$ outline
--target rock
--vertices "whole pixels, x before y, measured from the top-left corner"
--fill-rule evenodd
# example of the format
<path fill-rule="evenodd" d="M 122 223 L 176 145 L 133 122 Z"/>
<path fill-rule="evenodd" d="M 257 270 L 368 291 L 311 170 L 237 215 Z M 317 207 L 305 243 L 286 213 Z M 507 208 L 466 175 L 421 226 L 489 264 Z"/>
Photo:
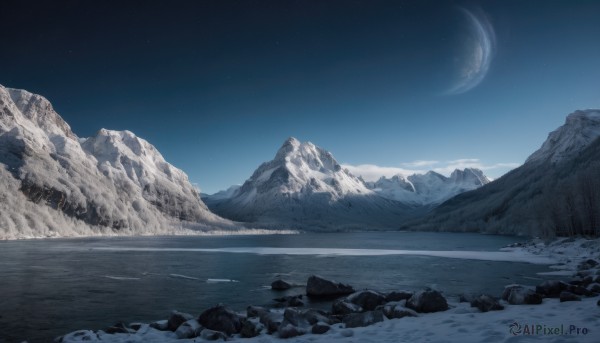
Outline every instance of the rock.
<path fill-rule="evenodd" d="M 584 277 L 582 281 L 582 285 L 588 286 L 589 284 L 593 283 L 594 277 L 592 276 L 587 276 L 585 277 Z"/>
<path fill-rule="evenodd" d="M 279 327 L 278 331 L 279 337 L 284 339 L 298 336 L 302 335 L 306 333 L 306 331 L 295 326 L 289 323 L 288 324 L 282 325 Z"/>
<path fill-rule="evenodd" d="M 560 298 L 560 302 L 573 301 L 581 301 L 581 298 L 578 296 L 572 293 L 567 291 L 562 291 L 559 297 Z"/>
<path fill-rule="evenodd" d="M 344 315 L 353 313 L 364 312 L 363 308 L 358 305 L 352 303 L 345 300 L 337 300 L 339 301 L 335 301 L 332 305 L 332 314 L 337 315 Z"/>
<path fill-rule="evenodd" d="M 174 332 L 180 325 L 189 320 L 194 318 L 193 316 L 189 314 L 176 311 L 173 311 L 170 316 L 168 320 L 167 326 L 168 330 L 172 331 Z"/>
<path fill-rule="evenodd" d="M 505 287 L 502 295 L 502 299 L 513 305 L 528 304 L 542 304 L 542 295 L 535 292 L 531 289 L 521 285 L 510 285 Z"/>
<path fill-rule="evenodd" d="M 496 299 L 488 295 L 481 295 L 473 299 L 470 303 L 471 307 L 476 307 L 482 312 L 494 311 L 503 310 L 504 308 Z"/>
<path fill-rule="evenodd" d="M 578 270 L 585 270 L 593 268 L 599 265 L 600 263 L 592 259 L 588 259 L 588 260 L 581 262 L 577 267 Z"/>
<path fill-rule="evenodd" d="M 536 286 L 536 292 L 548 298 L 558 298 L 561 292 L 567 290 L 569 286 L 568 284 L 562 281 L 558 280 L 547 280 Z"/>
<path fill-rule="evenodd" d="M 330 326 L 327 324 L 322 322 L 318 322 L 312 326 L 311 331 L 312 334 L 323 334 L 329 331 L 330 330 Z"/>
<path fill-rule="evenodd" d="M 175 333 L 178 339 L 182 339 L 193 338 L 198 337 L 203 329 L 196 319 L 192 319 L 185 322 L 178 327 Z"/>
<path fill-rule="evenodd" d="M 241 317 L 233 311 L 222 305 L 218 305 L 203 312 L 198 318 L 198 322 L 203 326 L 208 329 L 222 332 L 228 335 L 239 333 L 242 327 Z"/>
<path fill-rule="evenodd" d="M 352 294 L 347 297 L 346 300 L 361 307 L 366 311 L 371 311 L 382 304 L 386 303 L 386 297 L 380 293 L 370 290 L 365 290 L 363 291 L 359 291 Z"/>
<path fill-rule="evenodd" d="M 573 293 L 577 295 L 584 296 L 593 296 L 596 294 L 595 293 L 582 286 L 578 285 L 570 285 L 567 291 Z"/>
<path fill-rule="evenodd" d="M 360 313 L 355 313 L 349 314 L 344 317 L 343 322 L 347 328 L 365 327 L 384 320 L 384 316 L 382 310 L 377 310 L 373 311 L 369 311 Z"/>
<path fill-rule="evenodd" d="M 227 340 L 227 336 L 225 333 L 208 329 L 203 329 L 200 335 L 202 339 L 210 341 L 215 341 L 220 339 Z"/>
<path fill-rule="evenodd" d="M 275 301 L 281 304 L 285 307 L 297 307 L 304 306 L 304 304 L 302 300 L 303 296 L 304 295 L 296 295 L 292 296 L 288 296 L 272 299 Z"/>
<path fill-rule="evenodd" d="M 247 317 L 250 318 L 255 318 L 260 317 L 261 314 L 268 312 L 264 307 L 256 306 L 248 306 L 247 309 Z"/>
<path fill-rule="evenodd" d="M 600 293 L 600 283 L 590 283 L 592 284 L 588 285 L 587 289 L 592 292 L 599 293 Z"/>
<path fill-rule="evenodd" d="M 136 331 L 137 331 L 141 328 L 143 324 L 141 323 L 130 323 L 129 327 L 133 330 Z"/>
<path fill-rule="evenodd" d="M 260 315 L 260 323 L 262 323 L 267 329 L 268 333 L 272 333 L 277 331 L 283 320 L 283 315 L 279 313 L 270 312 L 270 311 Z"/>
<path fill-rule="evenodd" d="M 286 308 L 283 315 L 284 320 L 281 324 L 286 324 L 288 323 L 293 325 L 294 326 L 298 327 L 305 328 L 310 326 L 310 323 L 308 321 L 300 311 L 290 308 Z"/>
<path fill-rule="evenodd" d="M 311 309 L 307 309 L 309 310 L 304 311 L 303 315 L 309 323 L 309 324 L 313 325 L 319 322 L 322 322 L 330 325 L 334 324 L 335 321 L 330 318 L 327 314 L 326 312 L 319 310 Z"/>
<path fill-rule="evenodd" d="M 126 325 L 124 323 L 120 322 L 119 322 L 114 325 L 103 330 L 104 332 L 108 334 L 125 333 L 130 333 L 133 331 L 129 329 L 128 329 Z"/>
<path fill-rule="evenodd" d="M 243 325 L 240 333 L 242 338 L 250 338 L 258 336 L 264 328 L 265 328 L 263 324 L 262 324 L 255 319 L 253 320 L 246 320 Z"/>
<path fill-rule="evenodd" d="M 397 319 L 405 317 L 417 317 L 418 315 L 414 310 L 404 307 L 401 302 L 391 302 L 384 305 L 383 310 L 384 315 L 389 319 Z"/>
<path fill-rule="evenodd" d="M 324 279 L 324 278 L 314 275 L 308 277 L 306 291 L 308 296 L 319 297 L 334 296 L 338 296 L 350 294 L 354 292 L 354 290 L 351 286 L 333 281 Z"/>
<path fill-rule="evenodd" d="M 271 285 L 271 289 L 274 290 L 286 290 L 291 288 L 292 286 L 291 284 L 285 281 L 278 279 L 280 280 L 273 281 Z"/>
<path fill-rule="evenodd" d="M 408 300 L 413 294 L 414 293 L 408 291 L 404 291 L 400 290 L 402 291 L 393 291 L 386 294 L 385 297 L 386 302 L 394 302 L 404 300 Z"/>
<path fill-rule="evenodd" d="M 153 322 L 149 325 L 150 327 L 160 331 L 165 331 L 169 330 L 168 324 L 168 320 L 161 320 L 159 321 Z"/>
<path fill-rule="evenodd" d="M 406 307 L 414 310 L 420 313 L 428 313 L 433 312 L 444 311 L 448 309 L 448 305 L 446 300 L 440 292 L 433 290 L 426 290 L 417 292 L 407 300 Z"/>

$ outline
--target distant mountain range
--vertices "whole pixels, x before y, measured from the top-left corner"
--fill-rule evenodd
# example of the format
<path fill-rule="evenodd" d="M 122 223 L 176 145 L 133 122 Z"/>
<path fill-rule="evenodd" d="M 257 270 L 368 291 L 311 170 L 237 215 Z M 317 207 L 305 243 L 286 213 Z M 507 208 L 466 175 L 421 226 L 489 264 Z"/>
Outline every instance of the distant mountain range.
<path fill-rule="evenodd" d="M 523 234 L 589 234 L 600 235 L 600 110 L 586 110 L 573 112 L 567 118 L 565 124 L 551 133 L 540 149 L 533 153 L 524 164 L 501 177 L 476 190 L 458 195 L 442 204 L 425 217 L 417 220 L 407 222 L 403 227 L 413 229 L 455 231 L 480 231 L 494 233 Z"/>
<path fill-rule="evenodd" d="M 294 138 L 286 140 L 273 159 L 260 165 L 245 183 L 211 195 L 200 195 L 185 173 L 166 162 L 153 145 L 128 131 L 99 130 L 92 138 L 78 138 L 45 98 L 25 91 L 0 86 L 0 238 L 14 238 L 124 234 L 133 235 L 183 233 L 183 228 L 195 230 L 232 229 L 244 223 L 261 228 L 294 228 L 323 231 L 379 229 L 410 229 L 529 234 L 535 233 L 584 234 L 600 234 L 600 110 L 577 111 L 568 116 L 565 125 L 551 133 L 540 149 L 532 154 L 522 166 L 492 182 L 478 169 L 456 170 L 448 177 L 432 172 L 410 175 L 399 175 L 368 182 L 344 169 L 329 152 L 309 142 L 301 142 Z"/>

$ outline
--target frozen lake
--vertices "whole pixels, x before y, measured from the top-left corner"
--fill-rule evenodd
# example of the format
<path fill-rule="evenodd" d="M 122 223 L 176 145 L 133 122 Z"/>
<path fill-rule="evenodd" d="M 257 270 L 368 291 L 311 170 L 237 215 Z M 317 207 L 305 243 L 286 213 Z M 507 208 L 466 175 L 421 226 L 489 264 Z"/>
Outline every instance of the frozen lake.
<path fill-rule="evenodd" d="M 101 238 L 6 241 L 0 243 L 0 342 L 49 341 L 54 337 L 78 329 L 101 329 L 120 321 L 128 322 L 139 321 L 146 322 L 167 318 L 172 309 L 196 314 L 217 303 L 224 303 L 237 310 L 243 310 L 248 305 L 269 305 L 274 297 L 305 292 L 300 286 L 285 292 L 273 292 L 268 287 L 278 276 L 293 283 L 304 284 L 309 275 L 316 274 L 353 285 L 356 289 L 371 288 L 384 291 L 401 289 L 414 290 L 429 287 L 440 289 L 448 296 L 474 292 L 486 292 L 499 296 L 505 284 L 518 283 L 535 285 L 540 282 L 538 272 L 549 271 L 545 261 L 498 252 L 499 248 L 520 239 L 512 237 L 452 233 L 371 232 L 367 233 L 343 233 L 246 236 Z M 313 307 L 328 307 L 329 303 L 308 303 Z"/>

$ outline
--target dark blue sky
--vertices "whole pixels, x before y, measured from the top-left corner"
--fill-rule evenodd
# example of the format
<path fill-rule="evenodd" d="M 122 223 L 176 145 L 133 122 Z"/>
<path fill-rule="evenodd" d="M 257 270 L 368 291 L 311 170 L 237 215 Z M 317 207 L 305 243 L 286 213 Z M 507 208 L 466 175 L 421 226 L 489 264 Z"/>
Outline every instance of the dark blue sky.
<path fill-rule="evenodd" d="M 187 172 L 191 180 L 210 193 L 244 181 L 260 163 L 270 159 L 288 136 L 311 141 L 331 151 L 340 163 L 373 166 L 352 169 L 372 175 L 410 169 L 437 168 L 440 172 L 455 166 L 480 166 L 494 178 L 518 164 L 542 144 L 549 132 L 563 123 L 566 115 L 576 109 L 600 107 L 600 1 L 217 1 L 81 1 L 3 1 L 0 5 L 0 84 L 45 95 L 78 135 L 85 138 L 101 128 L 130 130 L 154 144 L 171 163 Z M 464 81 L 459 75 L 476 55 L 472 42 L 495 37 L 488 70 L 477 73 L 484 78 L 463 94 L 447 92 Z M 490 27 L 486 37 L 478 36 L 465 11 Z"/>

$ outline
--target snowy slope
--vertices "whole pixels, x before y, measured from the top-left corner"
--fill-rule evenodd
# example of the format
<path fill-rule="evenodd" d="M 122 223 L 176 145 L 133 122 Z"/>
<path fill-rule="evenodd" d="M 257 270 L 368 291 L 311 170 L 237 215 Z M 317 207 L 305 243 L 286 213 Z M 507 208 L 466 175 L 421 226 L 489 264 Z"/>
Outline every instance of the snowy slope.
<path fill-rule="evenodd" d="M 366 186 L 363 181 L 341 167 L 331 154 L 309 142 L 302 143 L 294 138 L 288 138 L 281 147 L 273 160 L 262 164 L 244 184 L 228 198 L 220 196 L 204 198 L 208 206 L 216 213 L 230 219 L 260 223 L 315 229 L 321 228 L 328 229 L 347 227 L 363 228 L 372 226 L 381 227 L 393 227 L 405 216 L 409 208 L 399 203 L 382 198 Z"/>
<path fill-rule="evenodd" d="M 597 176 L 600 172 L 600 110 L 575 111 L 567 116 L 566 123 L 551 133 L 540 149 L 533 153 L 524 164 L 501 177 L 474 191 L 458 195 L 448 200 L 433 210 L 427 217 L 407 224 L 408 227 L 426 230 L 473 231 L 530 235 L 551 234 L 557 231 L 564 233 L 565 230 L 583 230 L 595 226 L 593 218 L 597 216 L 597 206 L 593 199 L 600 199 L 600 183 Z"/>
<path fill-rule="evenodd" d="M 549 134 L 548 138 L 543 144 L 541 148 L 535 152 L 527 159 L 527 163 L 549 161 L 556 163 L 573 157 L 584 149 L 600 136 L 600 110 L 581 110 L 573 112 L 567 116 L 565 124 Z"/>
<path fill-rule="evenodd" d="M 453 171 L 449 178 L 438 173 L 431 171 L 424 174 L 413 174 L 407 177 L 400 175 L 396 175 L 390 178 L 382 177 L 378 180 L 374 182 L 367 182 L 366 185 L 371 189 L 383 197 L 409 204 L 420 205 L 432 205 L 439 204 L 456 195 L 464 192 L 476 189 L 490 182 L 480 169 L 466 168 L 463 170 L 458 170 Z"/>
<path fill-rule="evenodd" d="M 79 139 L 71 130 L 69 126 L 53 109 L 49 101 L 41 96 L 22 90 L 0 87 L 0 182 L 4 186 L 0 190 L 0 196 L 3 200 L 0 215 L 0 238 L 84 235 L 115 232 L 126 234 L 160 233 L 176 220 L 180 220 L 219 225 L 228 223 L 210 212 L 199 198 L 198 192 L 189 182 L 186 174 L 167 163 L 153 146 L 127 131 L 123 132 L 100 130 L 97 135 L 86 140 Z"/>

